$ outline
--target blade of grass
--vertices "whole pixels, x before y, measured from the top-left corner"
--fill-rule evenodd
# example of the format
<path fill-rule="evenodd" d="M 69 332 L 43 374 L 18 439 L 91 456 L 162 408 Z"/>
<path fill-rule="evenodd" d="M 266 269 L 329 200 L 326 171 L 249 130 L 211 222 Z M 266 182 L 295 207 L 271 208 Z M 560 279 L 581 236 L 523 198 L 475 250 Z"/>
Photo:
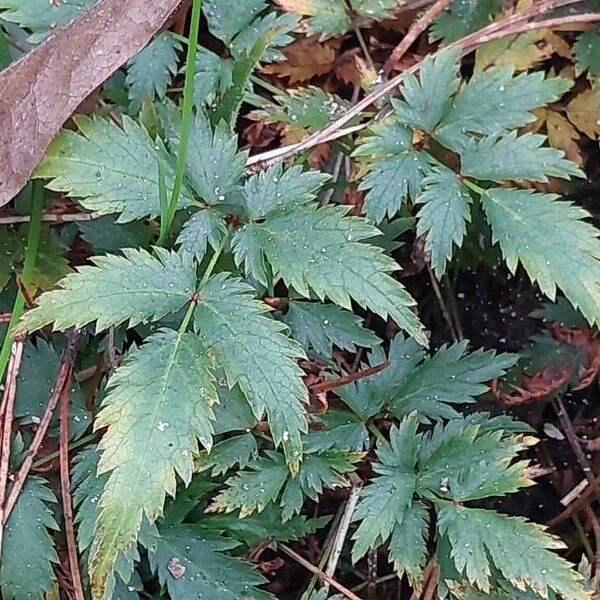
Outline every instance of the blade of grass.
<path fill-rule="evenodd" d="M 160 218 L 160 233 L 158 242 L 161 246 L 167 236 L 172 220 L 168 218 L 170 213 L 169 206 L 168 193 L 165 180 L 164 168 L 158 158 L 157 163 L 159 192 Z"/>
<path fill-rule="evenodd" d="M 177 159 L 174 183 L 168 208 L 166 212 L 167 222 L 163 227 L 162 221 L 165 215 L 161 215 L 161 230 L 158 245 L 163 244 L 171 226 L 176 210 L 183 183 L 185 171 L 187 150 L 191 130 L 193 115 L 193 104 L 195 68 L 200 20 L 201 6 L 202 0 L 193 0 L 189 40 L 187 51 L 185 78 L 183 97 L 182 118 L 180 140 Z"/>
<path fill-rule="evenodd" d="M 39 181 L 34 181 L 32 185 L 32 206 L 27 245 L 22 274 L 21 279 L 25 285 L 31 283 L 35 263 L 38 250 L 43 213 L 44 195 L 43 184 Z M 10 355 L 11 346 L 14 340 L 11 332 L 14 326 L 18 321 L 22 315 L 25 304 L 25 298 L 22 293 L 18 291 L 15 300 L 10 321 L 8 327 L 0 352 L 0 381 L 3 380 Z"/>

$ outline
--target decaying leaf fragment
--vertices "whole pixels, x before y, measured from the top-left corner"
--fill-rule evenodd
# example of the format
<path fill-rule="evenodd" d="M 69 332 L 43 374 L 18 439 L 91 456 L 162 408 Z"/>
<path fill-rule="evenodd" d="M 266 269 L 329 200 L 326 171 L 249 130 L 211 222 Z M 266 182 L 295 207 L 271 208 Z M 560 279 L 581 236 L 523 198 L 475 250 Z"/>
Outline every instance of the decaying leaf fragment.
<path fill-rule="evenodd" d="M 0 206 L 6 204 L 25 184 L 55 134 L 86 97 L 124 63 L 138 53 L 161 27 L 180 4 L 182 0 L 127 0 L 99 0 L 96 4 L 50 37 L 0 74 L 0 163 L 2 167 L 0 178 Z"/>

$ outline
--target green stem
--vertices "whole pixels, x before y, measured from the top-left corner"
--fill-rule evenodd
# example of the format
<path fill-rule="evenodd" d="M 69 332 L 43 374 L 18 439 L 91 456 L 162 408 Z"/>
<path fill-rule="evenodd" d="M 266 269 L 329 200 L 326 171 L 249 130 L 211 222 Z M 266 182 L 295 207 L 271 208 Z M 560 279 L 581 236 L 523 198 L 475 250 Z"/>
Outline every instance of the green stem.
<path fill-rule="evenodd" d="M 271 93 L 275 96 L 282 96 L 283 91 L 270 83 L 264 80 L 259 77 L 253 75 L 250 78 L 252 82 L 263 88 Z"/>
<path fill-rule="evenodd" d="M 361 32 L 359 27 L 355 25 L 354 27 L 354 31 L 358 40 L 360 46 L 370 69 L 374 71 L 376 70 L 371 56 L 367 45 Z"/>
<path fill-rule="evenodd" d="M 163 229 L 157 245 L 163 244 L 170 228 L 177 207 L 183 184 L 185 172 L 187 151 L 192 126 L 195 67 L 200 22 L 201 6 L 202 0 L 193 0 L 190 34 L 187 52 L 182 114 L 181 131 L 176 166 L 175 178 L 167 215 L 167 226 L 162 228 Z"/>
<path fill-rule="evenodd" d="M 226 243 L 229 236 L 229 231 L 223 238 L 219 246 L 215 251 L 210 261 L 207 266 L 205 271 L 199 283 L 198 287 L 200 288 L 206 283 L 213 272 L 219 258 L 224 248 Z"/>
<path fill-rule="evenodd" d="M 374 422 L 369 422 L 367 425 L 368 430 L 372 433 L 374 434 L 377 439 L 378 442 L 383 442 L 388 443 L 387 440 L 383 434 L 377 427 Z"/>
<path fill-rule="evenodd" d="M 179 335 L 183 334 L 187 329 L 192 317 L 197 303 L 197 299 L 193 299 L 190 303 L 187 310 L 185 315 L 178 330 Z"/>
<path fill-rule="evenodd" d="M 483 195 L 486 191 L 485 189 L 479 186 L 471 181 L 467 179 L 461 179 L 462 183 L 476 193 L 480 195 Z"/>
<path fill-rule="evenodd" d="M 23 269 L 21 277 L 24 284 L 27 285 L 31 283 L 34 268 L 38 249 L 42 223 L 44 199 L 43 184 L 36 180 L 32 185 L 32 205 L 27 245 Z M 11 348 L 14 338 L 11 332 L 16 324 L 22 316 L 25 303 L 25 298 L 19 289 L 15 300 L 10 321 L 8 327 L 0 352 L 0 381 L 3 380 L 6 368 L 9 360 Z"/>

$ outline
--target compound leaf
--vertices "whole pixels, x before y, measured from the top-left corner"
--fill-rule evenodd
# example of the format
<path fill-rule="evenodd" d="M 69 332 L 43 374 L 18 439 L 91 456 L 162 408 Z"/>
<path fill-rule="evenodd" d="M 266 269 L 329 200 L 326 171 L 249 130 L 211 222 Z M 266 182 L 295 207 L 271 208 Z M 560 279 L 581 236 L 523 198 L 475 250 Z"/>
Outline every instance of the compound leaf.
<path fill-rule="evenodd" d="M 430 37 L 431 41 L 441 40 L 445 43 L 451 43 L 474 31 L 490 23 L 494 15 L 501 11 L 503 5 L 501 0 L 454 0 L 448 8 L 433 21 L 430 30 Z"/>
<path fill-rule="evenodd" d="M 177 243 L 182 249 L 195 255 L 199 261 L 203 258 L 209 245 L 215 250 L 219 247 L 227 230 L 227 226 L 222 214 L 216 210 L 211 208 L 205 208 L 205 209 L 197 211 L 186 221 L 177 239 Z"/>
<path fill-rule="evenodd" d="M 298 343 L 284 335 L 285 325 L 267 317 L 268 307 L 254 298 L 254 291 L 250 286 L 223 273 L 213 276 L 199 291 L 200 300 L 195 312 L 195 326 L 208 348 L 215 353 L 217 365 L 225 370 L 230 386 L 238 384 L 251 406 L 257 419 L 261 419 L 266 410 L 275 445 L 283 444 L 285 455 L 292 471 L 297 470 L 302 452 L 300 433 L 307 429 L 305 404 L 308 400 L 308 392 L 301 379 L 302 372 L 294 360 L 305 356 Z"/>
<path fill-rule="evenodd" d="M 145 129 L 127 116 L 123 116 L 123 129 L 108 120 L 77 115 L 73 117 L 79 132 L 63 129 L 52 142 L 43 160 L 34 172 L 33 177 L 52 179 L 46 186 L 53 191 L 66 192 L 68 196 L 78 198 L 83 208 L 103 214 L 120 213 L 118 221 L 125 222 L 160 214 L 158 164 L 160 160 L 168 191 L 173 186 L 174 170 L 171 159 L 160 140 L 153 141 Z M 193 200 L 188 186 L 184 184 L 179 202 L 181 207 L 192 204 Z"/>
<path fill-rule="evenodd" d="M 257 15 L 266 8 L 266 4 L 265 0 L 205 0 L 202 4 L 202 9 L 210 30 L 212 34 L 227 44 L 229 44 L 238 33 L 246 29 Z"/>
<path fill-rule="evenodd" d="M 458 75 L 460 48 L 450 48 L 426 57 L 421 66 L 419 80 L 413 74 L 406 72 L 401 89 L 403 100 L 394 100 L 393 104 L 395 112 L 401 122 L 413 128 L 428 131 L 433 130 L 450 108 L 451 98 L 459 83 Z"/>
<path fill-rule="evenodd" d="M 492 229 L 494 242 L 498 242 L 509 269 L 514 274 L 520 261 L 530 277 L 550 299 L 555 300 L 557 286 L 561 289 L 572 304 L 593 324 L 600 324 L 600 244 L 598 230 L 583 220 L 589 215 L 586 211 L 568 202 L 558 201 L 556 195 L 535 193 L 531 191 L 506 188 L 494 188 L 486 191 L 481 197 L 485 213 Z"/>
<path fill-rule="evenodd" d="M 195 463 L 195 470 L 201 472 L 207 470 L 211 470 L 211 475 L 214 477 L 225 473 L 236 465 L 239 465 L 239 469 L 245 468 L 252 460 L 256 460 L 258 454 L 258 450 L 256 440 L 251 433 L 246 433 L 241 435 L 228 438 L 221 441 L 214 445 L 210 452 L 202 452 Z"/>
<path fill-rule="evenodd" d="M 67 275 L 60 283 L 60 288 L 42 294 L 37 301 L 37 307 L 27 313 L 15 330 L 21 333 L 33 331 L 52 323 L 55 330 L 62 330 L 72 326 L 81 327 L 95 320 L 97 332 L 129 320 L 130 328 L 144 321 L 156 320 L 180 308 L 189 301 L 196 283 L 195 265 L 190 254 L 177 254 L 157 247 L 155 257 L 143 250 L 123 249 L 123 256 L 111 255 L 92 257 L 93 266 L 82 266 L 74 273 Z"/>
<path fill-rule="evenodd" d="M 96 429 L 107 428 L 98 446 L 102 452 L 97 474 L 111 472 L 99 503 L 100 511 L 97 519 L 94 544 L 90 561 L 90 578 L 92 590 L 98 598 L 104 594 L 110 574 L 120 554 L 129 551 L 136 540 L 144 514 L 151 523 L 161 515 L 166 495 L 176 495 L 176 472 L 187 485 L 190 481 L 193 469 L 193 456 L 198 453 L 198 439 L 206 448 L 212 445 L 212 404 L 217 401 L 211 357 L 201 342 L 194 334 L 162 329 L 149 337 L 142 347 L 133 351 L 108 382 L 108 392 L 96 421 Z"/>

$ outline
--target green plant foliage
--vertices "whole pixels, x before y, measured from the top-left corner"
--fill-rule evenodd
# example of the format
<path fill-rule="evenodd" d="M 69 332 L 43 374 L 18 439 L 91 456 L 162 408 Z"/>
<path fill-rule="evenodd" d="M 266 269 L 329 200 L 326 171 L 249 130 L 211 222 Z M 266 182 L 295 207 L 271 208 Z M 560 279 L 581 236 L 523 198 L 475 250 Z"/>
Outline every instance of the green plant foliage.
<path fill-rule="evenodd" d="M 550 299 L 556 298 L 556 287 L 560 288 L 573 305 L 578 308 L 590 323 L 600 323 L 600 306 L 598 302 L 598 291 L 600 287 L 600 243 L 598 239 L 598 230 L 583 220 L 588 216 L 587 212 L 564 201 L 559 201 L 555 195 L 534 193 L 528 190 L 496 188 L 486 191 L 482 196 L 482 203 L 493 232 L 494 240 L 498 242 L 510 270 L 514 273 L 519 262 L 524 266 L 530 277 Z"/>
<path fill-rule="evenodd" d="M 177 72 L 177 62 L 178 54 L 181 50 L 181 43 L 168 32 L 164 32 L 158 36 L 145 48 L 139 54 L 129 61 L 126 82 L 129 89 L 129 97 L 137 107 L 145 100 L 154 98 L 155 94 L 163 97 L 172 77 Z"/>
<path fill-rule="evenodd" d="M 176 472 L 186 484 L 190 482 L 193 466 L 193 455 L 198 453 L 198 441 L 207 448 L 212 447 L 212 406 L 217 400 L 210 356 L 200 340 L 192 334 L 163 329 L 152 336 L 118 369 L 108 383 L 108 393 L 96 421 L 96 428 L 108 428 L 99 445 L 102 454 L 98 467 L 98 473 L 111 472 L 99 502 L 100 510 L 96 524 L 96 539 L 90 561 L 91 588 L 102 589 L 120 553 L 127 552 L 135 541 L 142 522 L 143 513 L 151 523 L 161 514 L 166 494 L 175 495 Z M 195 398 L 195 402 L 179 403 L 181 397 Z"/>
<path fill-rule="evenodd" d="M 179 309 L 189 301 L 195 286 L 195 270 L 191 255 L 180 255 L 161 249 L 157 249 L 157 258 L 142 250 L 124 249 L 123 256 L 111 255 L 94 257 L 94 266 L 84 266 L 61 281 L 61 289 L 51 291 L 40 297 L 37 307 L 28 313 L 18 327 L 18 332 L 32 331 L 52 323 L 55 329 L 65 329 L 72 326 L 80 327 L 96 320 L 96 332 L 129 320 L 130 327 L 147 320 L 156 320 Z"/>
<path fill-rule="evenodd" d="M 431 41 L 441 40 L 445 43 L 451 43 L 472 32 L 490 23 L 495 15 L 502 10 L 502 0 L 453 0 L 449 7 L 433 21 L 430 31 L 430 37 Z"/>
<path fill-rule="evenodd" d="M 362 327 L 361 319 L 357 317 L 351 312 L 344 310 L 333 304 L 326 304 L 298 301 L 291 301 L 284 319 L 290 329 L 292 337 L 298 341 L 304 348 L 311 348 L 323 356 L 330 356 L 334 345 L 345 350 L 356 351 L 356 345 L 368 348 L 377 345 L 380 341 L 372 332 Z"/>
<path fill-rule="evenodd" d="M 52 179 L 46 186 L 55 191 L 65 192 L 72 197 L 79 198 L 83 208 L 103 214 L 120 213 L 118 222 L 125 222 L 145 217 L 158 215 L 160 211 L 157 164 L 160 160 L 168 189 L 173 185 L 174 169 L 161 140 L 153 141 L 143 127 L 128 117 L 123 118 L 123 130 L 109 120 L 78 116 L 74 119 L 80 132 L 64 130 L 54 139 L 42 163 L 37 167 L 34 177 Z M 189 187 L 184 186 L 180 200 L 182 207 L 192 203 Z"/>
<path fill-rule="evenodd" d="M 238 384 L 250 404 L 257 419 L 267 413 L 275 445 L 282 444 L 291 470 L 297 470 L 302 454 L 300 433 L 306 431 L 307 425 L 304 403 L 308 400 L 307 391 L 301 380 L 301 371 L 294 360 L 304 356 L 301 347 L 283 333 L 285 326 L 267 316 L 268 307 L 254 299 L 253 288 L 224 274 L 219 274 L 210 279 L 199 291 L 200 301 L 195 313 L 195 326 L 205 344 L 215 352 L 217 362 L 225 372 L 230 386 Z"/>
<path fill-rule="evenodd" d="M 59 561 L 50 532 L 59 528 L 47 503 L 56 503 L 55 497 L 41 478 L 29 477 L 4 527 L 3 545 L 0 566 L 0 589 L 2 596 L 8 600 L 24 600 L 30 598 L 42 598 L 45 592 L 51 592 L 55 579 L 53 565 Z"/>
<path fill-rule="evenodd" d="M 16 0 L 0 0 L 0 15 L 4 20 L 16 23 L 22 27 L 32 31 L 32 35 L 28 38 L 30 42 L 36 43 L 43 40 L 48 35 L 58 26 L 68 22 L 78 15 L 83 9 L 93 4 L 96 0 L 62 0 L 58 3 L 51 3 L 46 0 L 30 0 L 23 2 Z"/>
<path fill-rule="evenodd" d="M 226 43 L 230 43 L 237 34 L 247 28 L 253 20 L 266 6 L 265 0 L 204 0 L 202 4 L 202 9 L 208 23 L 210 31 L 218 38 Z"/>
<path fill-rule="evenodd" d="M 592 78 L 596 78 L 600 77 L 600 29 L 597 27 L 588 30 L 580 34 L 574 45 L 573 49 L 575 54 L 577 69 L 579 73 L 587 71 Z"/>
<path fill-rule="evenodd" d="M 205 256 L 209 244 L 215 252 L 219 247 L 227 231 L 227 227 L 223 215 L 211 208 L 206 208 L 195 212 L 185 223 L 177 239 L 177 243 L 182 249 L 195 255 L 199 261 Z"/>
<path fill-rule="evenodd" d="M 226 553 L 238 546 L 238 542 L 227 538 L 213 535 L 197 525 L 181 525 L 159 529 L 158 544 L 149 554 L 151 568 L 157 571 L 161 583 L 165 585 L 171 597 L 183 600 L 189 600 L 203 597 L 236 600 L 243 597 L 251 597 L 257 600 L 265 600 L 274 596 L 257 588 L 267 580 L 257 572 L 251 564 Z"/>

